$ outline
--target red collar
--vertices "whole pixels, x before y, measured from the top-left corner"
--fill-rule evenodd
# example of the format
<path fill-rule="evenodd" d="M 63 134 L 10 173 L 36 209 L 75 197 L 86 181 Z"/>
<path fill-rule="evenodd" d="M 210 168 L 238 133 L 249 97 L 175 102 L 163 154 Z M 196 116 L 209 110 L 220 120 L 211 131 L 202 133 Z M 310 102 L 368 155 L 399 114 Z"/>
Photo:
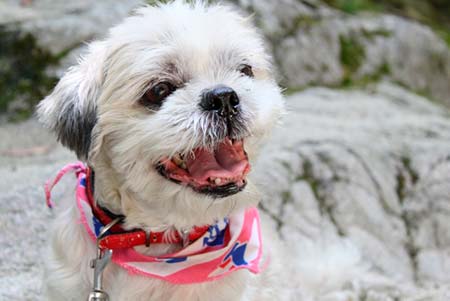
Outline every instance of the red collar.
<path fill-rule="evenodd" d="M 183 244 L 185 238 L 189 244 L 190 243 L 201 237 L 208 230 L 209 226 L 195 227 L 186 235 L 186 238 L 182 237 L 177 231 L 170 235 L 166 235 L 165 231 L 159 232 L 151 232 L 149 233 L 139 229 L 127 231 L 123 229 L 120 222 L 112 227 L 109 231 L 109 234 L 100 240 L 99 245 L 101 249 L 110 249 L 131 248 L 137 246 L 144 245 L 148 246 L 152 244 Z M 92 209 L 93 215 L 100 221 L 102 225 L 107 225 L 115 219 L 119 217 L 124 220 L 125 216 L 118 216 L 98 206 L 94 200 L 92 190 L 93 186 L 92 184 L 93 174 L 92 170 L 88 166 L 86 177 L 86 189 L 88 201 Z"/>

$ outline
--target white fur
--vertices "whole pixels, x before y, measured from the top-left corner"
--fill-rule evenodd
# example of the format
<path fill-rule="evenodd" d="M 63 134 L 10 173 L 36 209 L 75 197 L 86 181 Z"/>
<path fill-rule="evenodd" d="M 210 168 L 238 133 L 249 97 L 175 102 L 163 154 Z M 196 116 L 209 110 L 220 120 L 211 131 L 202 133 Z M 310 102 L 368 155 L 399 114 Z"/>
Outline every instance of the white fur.
<path fill-rule="evenodd" d="M 242 134 L 250 161 L 253 162 L 259 145 L 277 120 L 283 108 L 283 99 L 273 77 L 271 64 L 261 39 L 250 20 L 241 16 L 229 7 L 217 5 L 208 7 L 200 3 L 190 5 L 176 1 L 160 7 L 144 7 L 113 29 L 105 40 L 91 44 L 87 55 L 61 79 L 54 92 L 40 103 L 38 113 L 42 121 L 60 135 L 60 139 L 72 148 L 77 149 L 87 133 L 92 140 L 89 147 L 89 156 L 80 151 L 79 155 L 96 170 L 95 197 L 97 201 L 112 211 L 126 215 L 125 227 L 151 230 L 188 229 L 195 225 L 209 224 L 241 208 L 256 205 L 260 199 L 257 190 L 250 182 L 244 191 L 225 198 L 217 199 L 195 192 L 190 188 L 170 182 L 155 172 L 154 165 L 161 157 L 179 153 L 188 153 L 195 147 L 213 147 L 219 140 L 198 105 L 201 91 L 218 84 L 225 84 L 233 88 L 240 97 L 242 113 L 246 122 L 246 132 Z M 298 283 L 283 265 L 276 235 L 263 229 L 264 255 L 270 254 L 270 263 L 263 273 L 256 275 L 244 270 L 213 282 L 193 285 L 174 285 L 155 279 L 130 275 L 115 265 L 109 265 L 105 273 L 105 289 L 113 300 L 287 300 L 289 291 L 298 288 Z M 85 300 L 92 282 L 92 273 L 88 263 L 95 255 L 95 248 L 79 222 L 73 201 L 57 218 L 53 237 L 52 250 L 47 266 L 47 289 L 50 300 Z M 166 99 L 159 111 L 151 112 L 137 102 L 151 84 L 159 80 L 169 80 L 179 83 L 181 87 Z M 137 248 L 143 253 L 156 255 L 174 251 L 174 245 Z M 92 132 L 78 132 L 78 120 L 94 112 L 97 119 L 85 123 L 84 128 L 94 127 Z M 249 78 L 239 73 L 237 67 L 243 63 L 253 66 L 255 77 Z M 66 136 L 73 132 L 76 140 Z M 311 266 L 303 265 L 306 270 L 311 270 Z M 314 275 L 312 282 L 319 277 Z"/>

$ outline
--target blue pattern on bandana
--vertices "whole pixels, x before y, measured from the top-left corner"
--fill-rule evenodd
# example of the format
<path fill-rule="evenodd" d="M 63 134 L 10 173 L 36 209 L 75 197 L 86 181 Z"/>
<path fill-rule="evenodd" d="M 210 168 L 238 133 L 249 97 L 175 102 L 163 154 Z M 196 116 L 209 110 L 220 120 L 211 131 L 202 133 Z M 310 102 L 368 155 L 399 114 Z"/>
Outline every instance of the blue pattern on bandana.
<path fill-rule="evenodd" d="M 228 219 L 226 218 L 222 221 L 224 222 L 223 224 L 219 223 L 214 224 L 216 225 L 211 225 L 208 229 L 209 233 L 207 237 L 204 237 L 203 242 L 203 246 L 212 246 L 223 245 L 224 243 L 224 239 L 228 224 Z"/>
<path fill-rule="evenodd" d="M 236 242 L 232 249 L 230 251 L 225 257 L 222 261 L 226 261 L 230 256 L 232 260 L 232 261 L 235 266 L 247 265 L 248 264 L 245 259 L 244 257 L 247 245 L 247 243 L 240 244 L 239 242 Z"/>
<path fill-rule="evenodd" d="M 93 219 L 93 223 L 96 237 L 98 237 L 98 236 L 100 232 L 103 227 L 103 224 L 94 216 L 91 218 Z M 107 234 L 109 232 L 108 230 Z"/>
<path fill-rule="evenodd" d="M 166 263 L 175 263 L 182 262 L 187 260 L 187 257 L 176 257 L 168 259 L 167 258 Z"/>

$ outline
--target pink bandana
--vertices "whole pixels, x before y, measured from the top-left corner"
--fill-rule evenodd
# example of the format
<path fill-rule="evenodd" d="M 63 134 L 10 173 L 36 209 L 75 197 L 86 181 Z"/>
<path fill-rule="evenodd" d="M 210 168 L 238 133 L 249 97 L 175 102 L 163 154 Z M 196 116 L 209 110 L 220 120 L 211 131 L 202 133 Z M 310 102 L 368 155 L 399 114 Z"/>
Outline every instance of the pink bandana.
<path fill-rule="evenodd" d="M 256 274 L 262 271 L 261 263 L 262 251 L 261 231 L 258 210 L 253 206 L 244 211 L 236 213 L 210 226 L 204 235 L 183 249 L 175 253 L 156 257 L 144 255 L 137 252 L 132 248 L 122 249 L 117 249 L 113 251 L 112 261 L 133 274 L 156 278 L 178 284 L 201 283 L 221 278 L 236 270 L 247 269 Z M 47 182 L 45 187 L 47 203 L 51 208 L 50 192 L 52 188 L 64 174 L 75 169 L 78 181 L 76 192 L 76 198 L 80 221 L 84 226 L 89 235 L 94 243 L 102 226 L 98 219 L 94 216 L 86 194 L 86 168 L 83 163 L 79 162 L 74 164 L 69 164 L 60 171 L 52 183 Z"/>

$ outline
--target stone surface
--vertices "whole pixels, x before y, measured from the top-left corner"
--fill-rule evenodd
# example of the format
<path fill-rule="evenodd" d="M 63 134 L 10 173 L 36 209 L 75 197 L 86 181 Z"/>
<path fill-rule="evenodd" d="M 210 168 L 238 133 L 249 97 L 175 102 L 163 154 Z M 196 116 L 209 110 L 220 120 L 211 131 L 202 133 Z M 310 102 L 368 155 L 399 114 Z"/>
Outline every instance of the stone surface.
<path fill-rule="evenodd" d="M 257 181 L 265 190 L 264 210 L 276 220 L 279 234 L 293 243 L 293 248 L 301 255 L 307 241 L 348 241 L 361 252 L 362 262 L 372 269 L 365 276 L 381 275 L 390 283 L 387 287 L 374 289 L 372 280 L 358 279 L 361 283 L 355 298 L 359 298 L 372 292 L 386 296 L 387 300 L 394 300 L 395 295 L 411 298 L 402 300 L 423 300 L 413 298 L 422 294 L 429 295 L 425 300 L 447 300 L 450 296 L 450 184 L 450 112 L 424 99 L 392 84 L 382 83 L 371 92 L 353 91 L 339 91 L 322 88 L 309 89 L 288 98 L 289 112 L 283 124 L 263 152 L 255 171 Z"/>
<path fill-rule="evenodd" d="M 54 175 L 61 166 L 75 159 L 73 155 L 56 143 L 55 139 L 34 120 L 30 120 L 20 124 L 8 124 L 0 126 L 0 233 L 0 244 L 2 248 L 0 252 L 0 300 L 44 300 L 42 289 L 43 270 L 42 264 L 45 259 L 45 249 L 48 245 L 48 229 L 52 222 L 53 215 L 45 205 L 43 185 L 46 180 Z M 69 193 L 74 189 L 73 178 L 67 177 L 57 189 L 54 200 L 60 199 L 64 192 Z"/>
<path fill-rule="evenodd" d="M 313 85 L 327 85 L 336 86 L 358 82 L 376 81 L 384 76 L 415 91 L 429 95 L 450 107 L 450 50 L 447 44 L 429 28 L 416 22 L 395 16 L 374 14 L 348 15 L 330 8 L 319 1 L 310 0 L 306 1 L 284 0 L 278 1 L 262 0 L 264 1 L 241 0 L 240 5 L 250 12 L 254 12 L 256 21 L 270 42 L 284 85 L 292 89 L 298 89 Z M 361 47 L 361 51 L 354 50 Z"/>
<path fill-rule="evenodd" d="M 429 27 L 396 16 L 373 14 L 351 16 L 330 8 L 319 0 L 283 0 L 279 1 L 263 0 L 227 0 L 254 15 L 255 21 L 269 41 L 268 46 L 273 53 L 280 72 L 280 79 L 285 86 L 291 89 L 301 89 L 313 85 L 337 86 L 377 80 L 386 77 L 420 93 L 427 94 L 450 107 L 450 48 Z M 82 50 L 83 43 L 104 36 L 109 28 L 125 17 L 135 8 L 146 2 L 142 0 L 124 1 L 106 0 L 102 1 L 86 0 L 71 2 L 57 2 L 50 0 L 34 0 L 25 5 L 19 0 L 0 1 L 0 24 L 18 25 L 22 30 L 33 33 L 40 45 L 51 50 L 55 54 L 68 53 L 67 57 L 62 60 L 60 68 L 52 68 L 51 73 L 60 76 L 68 66 L 74 64 Z M 353 50 L 361 48 L 358 53 Z"/>
<path fill-rule="evenodd" d="M 139 0 L 123 1 L 108 0 L 96 1 L 90 0 L 68 1 L 36 0 L 30 1 L 9 0 L 0 2 L 0 25 L 18 25 L 21 29 L 34 35 L 41 46 L 45 47 L 56 54 L 75 48 L 84 42 L 103 36 L 110 27 L 118 23 L 132 11 L 131 10 L 144 2 Z M 28 1 L 28 5 L 23 3 Z"/>

